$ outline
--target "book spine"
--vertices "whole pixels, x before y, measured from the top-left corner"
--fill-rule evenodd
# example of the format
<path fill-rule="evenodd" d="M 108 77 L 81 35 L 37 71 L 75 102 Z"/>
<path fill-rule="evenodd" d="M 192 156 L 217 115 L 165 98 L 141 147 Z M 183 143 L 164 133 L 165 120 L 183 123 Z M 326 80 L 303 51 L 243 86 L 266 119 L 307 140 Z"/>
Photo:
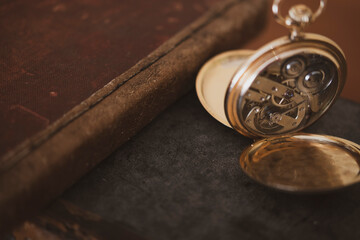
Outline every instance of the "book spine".
<path fill-rule="evenodd" d="M 62 193 L 82 176 L 104 159 L 123 143 L 127 141 L 176 100 L 193 88 L 196 74 L 204 62 L 212 56 L 222 51 L 239 47 L 258 33 L 264 24 L 266 5 L 264 0 L 228 0 L 221 3 L 184 29 L 130 69 L 122 74 L 72 110 L 41 133 L 8 154 L 0 162 L 0 227 L 2 231 L 32 215 Z"/>

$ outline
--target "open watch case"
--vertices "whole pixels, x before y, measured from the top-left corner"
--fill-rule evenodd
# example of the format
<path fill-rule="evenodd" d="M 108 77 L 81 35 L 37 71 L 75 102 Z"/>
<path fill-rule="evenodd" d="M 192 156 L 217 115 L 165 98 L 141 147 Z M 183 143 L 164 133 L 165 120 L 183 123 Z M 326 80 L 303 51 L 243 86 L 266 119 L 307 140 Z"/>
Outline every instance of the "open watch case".
<path fill-rule="evenodd" d="M 218 121 L 244 135 L 257 140 L 240 155 L 240 164 L 244 172 L 253 179 L 268 186 L 287 191 L 302 192 L 317 192 L 341 188 L 359 182 L 360 146 L 347 140 L 331 136 L 299 133 L 303 129 L 316 121 L 329 109 L 339 95 L 344 85 L 346 78 L 346 61 L 343 53 L 339 46 L 331 40 L 318 34 L 304 33 L 303 29 L 317 18 L 325 8 L 326 0 L 321 0 L 318 10 L 314 13 L 306 5 L 296 5 L 290 8 L 288 16 L 282 17 L 279 12 L 279 5 L 282 0 L 275 0 L 272 7 L 275 18 L 279 23 L 290 29 L 290 35 L 274 40 L 255 51 L 249 50 L 236 50 L 223 53 L 209 60 L 201 69 L 196 80 L 196 90 L 201 103 L 208 112 Z"/>

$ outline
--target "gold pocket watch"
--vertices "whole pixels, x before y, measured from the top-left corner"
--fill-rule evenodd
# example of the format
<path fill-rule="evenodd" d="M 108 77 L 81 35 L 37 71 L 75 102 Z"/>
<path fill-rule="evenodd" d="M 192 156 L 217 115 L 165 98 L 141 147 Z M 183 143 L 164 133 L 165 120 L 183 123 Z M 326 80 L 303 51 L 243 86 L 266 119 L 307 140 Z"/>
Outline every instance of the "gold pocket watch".
<path fill-rule="evenodd" d="M 344 85 L 346 78 L 346 61 L 343 53 L 339 46 L 331 40 L 321 35 L 303 32 L 304 28 L 315 20 L 322 13 L 327 0 L 321 0 L 318 10 L 314 13 L 306 5 L 296 5 L 290 8 L 288 16 L 282 17 L 279 12 L 279 5 L 282 0 L 274 0 L 272 8 L 276 21 L 291 30 L 289 35 L 275 40 L 255 51 L 249 50 L 236 50 L 223 53 L 209 60 L 201 69 L 196 80 L 196 90 L 201 104 L 216 120 L 246 136 L 257 140 L 240 155 L 240 164 L 244 172 L 254 180 L 268 186 L 282 190 L 298 192 L 316 192 L 337 189 L 353 184 L 360 181 L 360 146 L 347 140 L 331 136 L 299 133 L 303 129 L 313 123 L 325 113 L 339 95 Z"/>

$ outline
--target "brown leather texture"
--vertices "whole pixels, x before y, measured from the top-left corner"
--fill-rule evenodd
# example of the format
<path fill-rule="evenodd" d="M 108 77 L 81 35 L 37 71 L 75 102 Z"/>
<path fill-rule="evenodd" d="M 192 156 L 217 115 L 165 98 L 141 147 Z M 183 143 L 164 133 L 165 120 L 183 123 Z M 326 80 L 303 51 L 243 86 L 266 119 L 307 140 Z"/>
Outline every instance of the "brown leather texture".
<path fill-rule="evenodd" d="M 171 1 L 155 0 L 151 1 L 143 0 L 124 1 L 108 0 L 104 1 L 94 0 L 75 1 L 45 0 L 36 0 L 32 1 L 3 1 L 0 6 L 0 77 L 0 157 L 26 139 L 44 129 L 74 107 L 153 51 L 182 28 L 196 19 L 218 0 L 191 0 Z"/>
<path fill-rule="evenodd" d="M 210 3 L 211 9 L 171 37 L 157 48 L 154 44 L 151 54 L 143 53 L 143 58 L 130 68 L 117 76 L 85 100 L 75 106 L 64 115 L 40 132 L 29 138 L 6 154 L 0 161 L 0 231 L 26 218 L 45 206 L 121 145 L 132 137 L 167 107 L 173 103 L 187 92 L 194 87 L 194 80 L 197 72 L 207 59 L 220 52 L 239 47 L 258 33 L 264 24 L 266 4 L 263 0 L 228 0 Z M 147 37 L 146 32 L 137 31 L 131 44 L 143 44 Z M 93 60 L 84 60 L 95 65 L 102 64 L 105 58 L 101 53 L 93 54 Z M 83 45 L 79 44 L 68 53 L 75 59 L 79 59 L 76 50 Z M 115 62 L 122 56 L 117 54 L 111 55 L 112 49 L 106 49 L 105 55 L 110 54 Z M 126 35 L 128 30 L 122 33 L 117 32 L 121 27 L 117 25 L 111 29 L 121 36 Z M 108 74 L 107 68 L 103 65 L 98 74 Z M 163 8 L 146 9 L 154 15 Z M 59 67 L 70 62 L 63 59 Z M 98 47 L 99 40 L 94 43 L 93 47 Z M 66 76 L 61 81 L 69 81 Z M 70 23 L 63 28 L 72 27 Z M 75 67 L 69 63 L 68 68 Z M 166 7 L 165 3 L 158 7 Z M 75 16 L 79 12 L 72 12 Z M 102 25 L 97 29 L 104 29 Z M 94 76 L 94 72 L 87 77 Z M 142 36 L 142 40 L 137 39 Z"/>

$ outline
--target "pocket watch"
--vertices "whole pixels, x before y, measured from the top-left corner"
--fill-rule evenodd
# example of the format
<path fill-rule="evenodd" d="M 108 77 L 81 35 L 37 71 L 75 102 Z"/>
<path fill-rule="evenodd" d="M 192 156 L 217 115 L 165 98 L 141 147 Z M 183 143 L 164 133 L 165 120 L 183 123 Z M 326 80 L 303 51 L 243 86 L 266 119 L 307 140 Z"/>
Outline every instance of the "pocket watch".
<path fill-rule="evenodd" d="M 328 110 L 340 93 L 346 80 L 346 62 L 344 54 L 338 45 L 326 37 L 316 34 L 304 32 L 304 28 L 314 21 L 322 13 L 327 0 L 321 0 L 317 11 L 313 13 L 310 8 L 302 4 L 291 7 L 286 17 L 282 16 L 279 11 L 280 0 L 274 0 L 272 10 L 276 21 L 290 30 L 290 34 L 270 42 L 257 50 L 233 50 L 218 55 L 209 60 L 201 69 L 196 80 L 196 89 L 198 97 L 202 105 L 215 119 L 245 136 L 255 139 L 254 143 L 243 151 L 240 157 L 240 166 L 249 177 L 258 182 L 277 189 L 296 192 L 315 192 L 326 191 L 341 188 L 359 182 L 360 146 L 347 140 L 331 136 L 301 133 L 300 131 L 316 121 Z"/>

